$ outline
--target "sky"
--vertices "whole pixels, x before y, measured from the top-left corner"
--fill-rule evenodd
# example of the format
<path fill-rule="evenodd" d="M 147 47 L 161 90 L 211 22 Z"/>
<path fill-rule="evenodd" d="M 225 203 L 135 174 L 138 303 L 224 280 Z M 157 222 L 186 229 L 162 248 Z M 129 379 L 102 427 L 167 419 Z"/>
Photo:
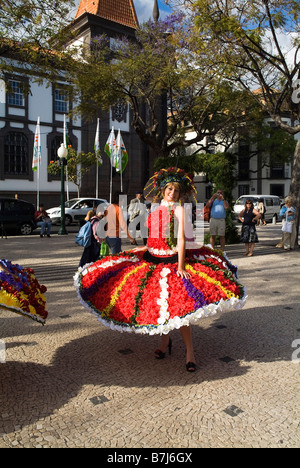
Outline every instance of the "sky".
<path fill-rule="evenodd" d="M 137 15 L 140 23 L 147 21 L 150 17 L 152 18 L 153 7 L 154 5 L 154 0 L 134 0 Z M 171 11 L 170 7 L 166 6 L 163 0 L 158 0 L 158 2 L 160 13 L 160 19 L 164 18 L 166 15 L 171 13 Z"/>
<path fill-rule="evenodd" d="M 133 0 L 134 2 L 135 7 L 139 22 L 142 23 L 152 17 L 153 8 L 154 4 L 154 0 Z M 166 6 L 163 0 L 158 0 L 158 2 L 160 13 L 160 19 L 162 19 L 166 16 L 171 13 L 171 11 L 170 7 Z M 75 0 L 76 6 L 76 11 L 80 1 L 80 0 Z"/>

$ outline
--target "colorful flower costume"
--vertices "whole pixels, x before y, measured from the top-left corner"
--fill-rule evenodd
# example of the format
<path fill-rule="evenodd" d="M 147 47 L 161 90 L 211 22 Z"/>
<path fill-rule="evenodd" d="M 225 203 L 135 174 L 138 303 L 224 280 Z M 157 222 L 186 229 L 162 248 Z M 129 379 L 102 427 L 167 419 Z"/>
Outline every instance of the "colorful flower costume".
<path fill-rule="evenodd" d="M 246 300 L 244 288 L 236 280 L 236 269 L 220 252 L 204 247 L 186 252 L 186 269 L 191 275 L 190 279 L 177 277 L 178 259 L 176 241 L 173 228 L 175 219 L 175 206 L 163 204 L 150 214 L 148 219 L 149 235 L 146 253 L 142 252 L 135 254 L 128 252 L 115 256 L 108 257 L 79 269 L 75 277 L 75 286 L 82 304 L 95 314 L 104 325 L 116 330 L 148 334 L 166 334 L 173 330 L 196 322 L 202 318 L 212 316 L 219 312 L 242 308 Z"/>
<path fill-rule="evenodd" d="M 46 302 L 44 294 L 47 289 L 45 286 L 41 286 L 35 277 L 32 269 L 26 268 L 13 264 L 7 260 L 0 260 L 0 307 L 4 308 L 30 318 L 44 325 L 48 314 L 46 310 Z"/>

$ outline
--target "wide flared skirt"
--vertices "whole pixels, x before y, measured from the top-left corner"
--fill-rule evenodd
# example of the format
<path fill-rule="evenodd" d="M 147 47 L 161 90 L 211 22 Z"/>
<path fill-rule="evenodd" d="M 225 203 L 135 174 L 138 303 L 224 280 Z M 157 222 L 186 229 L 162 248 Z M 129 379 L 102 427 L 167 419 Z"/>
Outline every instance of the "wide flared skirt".
<path fill-rule="evenodd" d="M 20 265 L 14 264 L 7 260 L 0 260 L 0 308 L 13 312 L 31 319 L 45 325 L 48 314 L 46 307 L 46 299 L 44 293 L 46 292 L 47 288 L 39 283 L 32 269 L 24 268 Z"/>
<path fill-rule="evenodd" d="M 137 255 L 126 252 L 116 256 L 111 256 L 79 269 L 74 279 L 76 288 L 81 302 L 89 311 L 93 312 L 104 325 L 120 332 L 133 332 L 152 335 L 157 334 L 166 334 L 173 330 L 194 323 L 203 318 L 212 316 L 218 313 L 243 308 L 246 298 L 245 288 L 236 279 L 236 268 L 224 257 L 218 252 L 204 246 L 203 248 L 189 252 L 186 259 L 186 269 L 190 274 L 190 279 L 184 279 L 177 276 L 178 263 L 168 263 L 168 258 L 162 263 L 145 260 L 143 255 Z"/>

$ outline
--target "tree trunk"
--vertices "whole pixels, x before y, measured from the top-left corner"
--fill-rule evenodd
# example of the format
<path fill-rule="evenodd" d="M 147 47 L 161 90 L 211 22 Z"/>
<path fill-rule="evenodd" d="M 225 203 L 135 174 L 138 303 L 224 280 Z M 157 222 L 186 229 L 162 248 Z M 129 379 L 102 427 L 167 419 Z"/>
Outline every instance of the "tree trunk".
<path fill-rule="evenodd" d="M 292 173 L 290 189 L 290 195 L 293 201 L 293 205 L 296 209 L 296 226 L 297 234 L 295 240 L 294 249 L 298 248 L 299 221 L 300 219 L 300 139 L 299 139 L 296 146 L 294 157 Z"/>

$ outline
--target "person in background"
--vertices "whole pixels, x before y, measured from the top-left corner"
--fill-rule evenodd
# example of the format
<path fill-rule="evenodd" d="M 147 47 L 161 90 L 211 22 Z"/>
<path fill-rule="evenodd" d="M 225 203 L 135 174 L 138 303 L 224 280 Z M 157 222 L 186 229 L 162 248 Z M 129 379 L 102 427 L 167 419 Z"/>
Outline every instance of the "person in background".
<path fill-rule="evenodd" d="M 253 201 L 249 198 L 246 202 L 245 207 L 240 213 L 239 218 L 242 223 L 241 242 L 245 243 L 245 255 L 250 257 L 253 256 L 254 246 L 258 242 L 258 238 L 255 225 L 260 218 L 260 214 L 254 207 Z"/>
<path fill-rule="evenodd" d="M 280 211 L 280 215 L 283 219 L 283 223 L 285 222 L 290 224 L 291 226 L 290 232 L 286 231 L 283 231 L 283 248 L 286 250 L 294 250 L 295 239 L 296 235 L 296 226 L 295 222 L 296 216 L 296 209 L 292 205 L 292 198 L 289 196 L 285 198 L 285 204 Z"/>
<path fill-rule="evenodd" d="M 136 245 L 136 242 L 130 234 L 121 209 L 119 205 L 120 201 L 120 197 L 124 194 L 120 192 L 116 192 L 113 197 L 112 204 L 108 206 L 107 210 L 105 212 L 105 220 L 107 225 L 106 234 L 106 241 L 111 251 L 112 255 L 118 254 L 122 252 L 121 245 L 120 230 L 122 229 L 127 235 L 130 240 L 132 245 Z M 97 232 L 98 236 L 99 234 L 98 230 Z"/>
<path fill-rule="evenodd" d="M 265 218 L 265 214 L 266 210 L 264 205 L 264 201 L 261 197 L 258 201 L 258 211 L 260 214 L 261 215 L 259 220 L 257 222 L 257 226 L 259 226 L 260 222 L 261 221 L 263 225 L 267 225 Z"/>
<path fill-rule="evenodd" d="M 138 191 L 135 198 L 131 201 L 128 209 L 129 217 L 129 222 L 133 230 L 133 237 L 136 238 L 136 230 L 140 230 L 144 245 L 148 244 L 147 243 L 147 230 L 146 223 L 148 214 L 147 212 L 147 208 L 145 204 L 145 200 L 142 191 Z"/>
<path fill-rule="evenodd" d="M 92 230 L 91 243 L 88 247 L 85 247 L 78 267 L 83 267 L 84 265 L 96 262 L 99 258 L 102 239 L 98 237 L 96 232 L 99 222 L 100 217 L 104 215 L 99 212 L 97 215 L 94 210 L 90 210 L 87 214 L 85 221 L 90 222 Z"/>
<path fill-rule="evenodd" d="M 51 238 L 51 229 L 52 225 L 50 217 L 47 212 L 46 212 L 43 204 L 39 204 L 39 209 L 35 214 L 35 221 L 38 227 L 41 227 L 41 231 L 40 236 L 42 239 L 44 236 L 46 228 L 47 230 L 47 237 Z"/>
<path fill-rule="evenodd" d="M 229 207 L 228 202 L 224 198 L 222 190 L 218 189 L 216 193 L 210 198 L 207 203 L 210 210 L 210 241 L 213 249 L 215 249 L 216 236 L 219 236 L 221 249 L 223 252 L 225 248 L 226 217 L 226 211 Z"/>

